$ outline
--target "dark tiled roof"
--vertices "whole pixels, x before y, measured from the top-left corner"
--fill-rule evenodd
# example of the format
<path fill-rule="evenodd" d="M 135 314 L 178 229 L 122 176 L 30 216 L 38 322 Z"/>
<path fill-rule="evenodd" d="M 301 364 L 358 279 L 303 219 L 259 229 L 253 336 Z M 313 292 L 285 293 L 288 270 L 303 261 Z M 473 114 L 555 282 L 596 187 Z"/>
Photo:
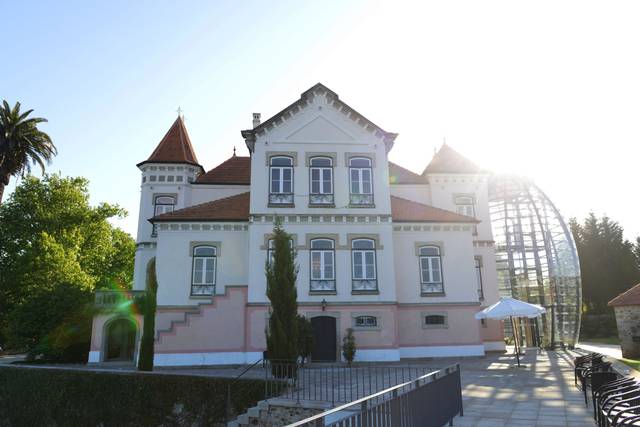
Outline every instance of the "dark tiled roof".
<path fill-rule="evenodd" d="M 392 162 L 388 162 L 389 172 L 389 178 L 390 184 L 427 184 L 428 180 L 423 176 L 415 173 L 407 169 Z"/>
<path fill-rule="evenodd" d="M 183 119 L 179 116 L 165 135 L 156 148 L 147 160 L 138 164 L 139 166 L 145 163 L 184 163 L 196 165 L 201 167 L 197 159 L 184 123 Z"/>
<path fill-rule="evenodd" d="M 250 152 L 253 152 L 253 144 L 255 141 L 255 135 L 260 133 L 283 120 L 282 117 L 292 112 L 296 112 L 300 108 L 306 106 L 316 93 L 323 94 L 328 98 L 330 102 L 346 114 L 350 114 L 350 117 L 358 122 L 363 126 L 374 131 L 376 135 L 384 141 L 388 153 L 393 146 L 394 142 L 398 135 L 397 133 L 387 132 L 375 124 L 339 99 L 338 95 L 321 83 L 318 83 L 302 93 L 300 99 L 288 106 L 284 109 L 254 128 L 240 131 L 245 140 Z"/>
<path fill-rule="evenodd" d="M 249 213 L 250 193 L 246 192 L 240 194 L 196 205 L 160 215 L 155 217 L 150 220 L 152 222 L 210 221 L 248 221 Z"/>
<path fill-rule="evenodd" d="M 423 174 L 438 173 L 460 173 L 464 174 L 487 173 L 487 172 L 446 144 L 445 143 L 434 156 L 431 161 L 427 166 Z"/>
<path fill-rule="evenodd" d="M 640 305 L 640 284 L 638 284 L 633 287 L 609 301 L 608 306 L 614 307 L 619 306 Z"/>
<path fill-rule="evenodd" d="M 430 222 L 453 223 L 478 223 L 479 221 L 474 218 L 431 206 L 401 198 L 395 196 L 391 196 L 391 202 L 392 218 L 394 222 Z"/>
<path fill-rule="evenodd" d="M 222 163 L 196 179 L 195 184 L 232 184 L 249 185 L 251 176 L 251 157 L 242 157 L 234 155 Z"/>

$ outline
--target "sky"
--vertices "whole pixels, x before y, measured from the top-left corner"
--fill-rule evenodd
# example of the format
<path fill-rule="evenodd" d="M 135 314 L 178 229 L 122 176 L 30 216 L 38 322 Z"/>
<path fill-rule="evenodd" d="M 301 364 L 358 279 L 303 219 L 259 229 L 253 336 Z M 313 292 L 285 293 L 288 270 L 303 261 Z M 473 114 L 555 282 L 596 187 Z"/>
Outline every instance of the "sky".
<path fill-rule="evenodd" d="M 110 202 L 124 207 L 130 215 L 114 223 L 135 235 L 138 216 L 140 172 L 135 165 L 148 157 L 181 110 L 198 158 L 207 171 L 229 157 L 236 146 L 240 155 L 248 154 L 239 130 L 251 127 L 251 113 L 260 112 L 265 120 L 294 101 L 307 89 L 320 81 L 338 94 L 340 98 L 386 131 L 400 133 L 389 159 L 419 173 L 444 141 L 480 165 L 497 172 L 517 173 L 533 179 L 567 218 L 606 214 L 621 224 L 630 239 L 640 235 L 637 194 L 640 129 L 640 1 L 436 1 L 162 1 L 0 1 L 0 38 L 4 40 L 0 68 L 0 97 L 50 120 L 40 128 L 50 134 L 60 153 L 47 170 L 90 179 L 91 203 Z"/>

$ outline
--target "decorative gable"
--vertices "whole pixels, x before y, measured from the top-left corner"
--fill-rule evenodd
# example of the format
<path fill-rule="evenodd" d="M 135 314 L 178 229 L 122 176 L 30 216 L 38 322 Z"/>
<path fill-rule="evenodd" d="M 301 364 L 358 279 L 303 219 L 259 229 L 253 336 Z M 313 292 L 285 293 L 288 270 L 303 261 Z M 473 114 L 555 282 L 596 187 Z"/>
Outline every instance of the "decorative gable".
<path fill-rule="evenodd" d="M 347 133 L 347 132 L 322 116 L 318 116 L 313 119 L 286 137 L 287 142 L 342 142 L 346 143 L 353 142 L 355 138 Z"/>

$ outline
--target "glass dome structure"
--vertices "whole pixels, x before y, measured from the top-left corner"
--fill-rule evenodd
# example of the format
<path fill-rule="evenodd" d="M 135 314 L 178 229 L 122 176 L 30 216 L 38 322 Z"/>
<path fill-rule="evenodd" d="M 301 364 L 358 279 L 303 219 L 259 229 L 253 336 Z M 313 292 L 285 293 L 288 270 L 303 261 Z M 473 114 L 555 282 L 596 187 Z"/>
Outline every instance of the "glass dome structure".
<path fill-rule="evenodd" d="M 508 175 L 493 175 L 489 187 L 489 206 L 495 245 L 499 292 L 503 296 L 509 296 L 545 307 L 548 312 L 537 322 L 525 322 L 521 324 L 526 336 L 539 335 L 544 346 L 574 346 L 579 334 L 581 299 L 581 286 L 579 262 L 575 244 L 569 228 L 552 202 L 530 179 Z"/>

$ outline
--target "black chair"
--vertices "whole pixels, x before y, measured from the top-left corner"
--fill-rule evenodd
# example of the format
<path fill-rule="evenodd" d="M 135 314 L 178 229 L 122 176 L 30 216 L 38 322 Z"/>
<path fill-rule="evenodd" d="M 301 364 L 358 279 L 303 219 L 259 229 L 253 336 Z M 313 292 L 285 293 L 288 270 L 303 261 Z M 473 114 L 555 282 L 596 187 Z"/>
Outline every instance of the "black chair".
<path fill-rule="evenodd" d="M 606 390 L 606 386 L 617 381 L 619 377 L 617 373 L 613 371 L 608 371 L 606 372 L 593 372 L 591 376 L 591 385 L 592 403 L 594 410 L 594 419 L 596 416 L 596 396 L 597 392 L 601 389 Z"/>
<path fill-rule="evenodd" d="M 603 399 L 600 405 L 600 415 L 598 425 L 604 427 L 614 426 L 613 421 L 620 413 L 631 407 L 634 402 L 640 403 L 640 385 L 636 384 L 635 385 L 623 388 Z"/>
<path fill-rule="evenodd" d="M 592 366 L 603 362 L 604 356 L 598 353 L 592 353 L 585 356 L 581 356 L 575 359 L 574 360 L 574 384 L 577 385 L 578 381 L 584 370 Z"/>
<path fill-rule="evenodd" d="M 587 394 L 587 388 L 591 387 L 591 379 L 593 374 L 600 372 L 611 372 L 611 362 L 603 362 L 593 365 L 584 369 L 580 372 L 579 378 L 584 396 L 585 401 L 585 405 L 588 405 Z"/>
<path fill-rule="evenodd" d="M 636 383 L 635 379 L 631 377 L 624 377 L 604 384 L 596 389 L 592 390 L 594 417 L 597 423 L 600 413 L 600 408 L 602 400 L 610 395 L 623 388 L 623 387 L 634 386 Z"/>

